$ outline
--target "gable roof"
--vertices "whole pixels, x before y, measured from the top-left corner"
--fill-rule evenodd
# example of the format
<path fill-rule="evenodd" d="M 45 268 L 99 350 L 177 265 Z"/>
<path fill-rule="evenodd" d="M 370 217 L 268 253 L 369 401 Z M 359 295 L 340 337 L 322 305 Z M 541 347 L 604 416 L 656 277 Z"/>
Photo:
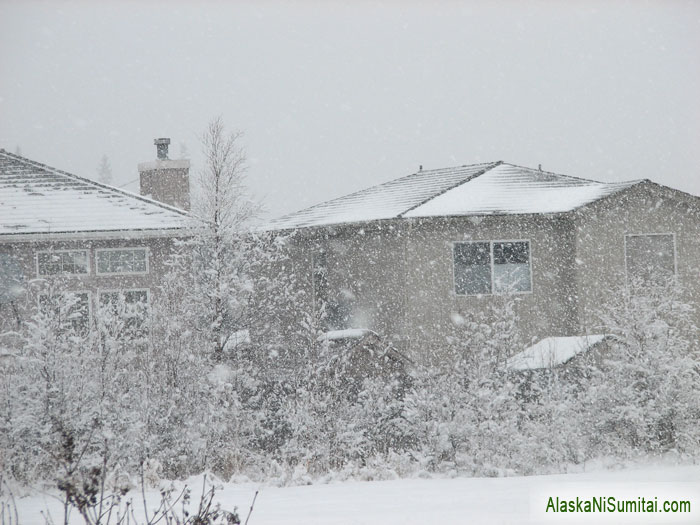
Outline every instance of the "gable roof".
<path fill-rule="evenodd" d="M 0 236 L 24 234 L 48 234 L 90 232 L 168 230 L 178 230 L 184 227 L 187 216 L 186 212 L 151 199 L 109 186 L 50 167 L 0 149 Z"/>
<path fill-rule="evenodd" d="M 422 171 L 305 209 L 271 221 L 271 229 L 288 229 L 398 218 L 481 215 L 558 213 L 570 211 L 639 183 L 642 180 L 614 183 L 603 183 L 499 162 Z"/>

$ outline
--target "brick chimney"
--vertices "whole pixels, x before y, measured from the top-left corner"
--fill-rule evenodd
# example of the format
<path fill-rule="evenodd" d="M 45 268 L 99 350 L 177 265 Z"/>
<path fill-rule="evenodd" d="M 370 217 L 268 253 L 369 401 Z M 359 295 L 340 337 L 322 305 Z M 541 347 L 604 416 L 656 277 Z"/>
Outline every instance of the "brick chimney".
<path fill-rule="evenodd" d="M 184 210 L 190 210 L 189 171 L 190 163 L 188 159 L 170 160 L 168 156 L 169 138 L 157 138 L 153 140 L 157 150 L 157 160 L 137 164 L 140 177 L 140 194 Z"/>

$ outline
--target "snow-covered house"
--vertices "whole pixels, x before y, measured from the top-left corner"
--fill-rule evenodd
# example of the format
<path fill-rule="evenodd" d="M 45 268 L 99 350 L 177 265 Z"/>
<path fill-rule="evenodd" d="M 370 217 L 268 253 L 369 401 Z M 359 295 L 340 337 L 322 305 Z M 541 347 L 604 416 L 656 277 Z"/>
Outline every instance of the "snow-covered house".
<path fill-rule="evenodd" d="M 157 139 L 158 160 L 139 165 L 142 193 L 147 189 L 153 198 L 135 194 L 59 170 L 0 149 L 0 333 L 12 330 L 31 308 L 52 293 L 72 292 L 77 299 L 71 319 L 71 324 L 87 327 L 95 307 L 122 295 L 127 302 L 149 302 L 165 269 L 164 262 L 173 245 L 173 240 L 184 235 L 188 212 L 175 206 L 187 207 L 189 203 L 188 160 L 167 160 L 167 139 Z"/>
<path fill-rule="evenodd" d="M 526 346 L 547 338 L 599 333 L 596 314 L 600 307 L 613 301 L 622 288 L 632 282 L 652 283 L 673 275 L 685 288 L 689 302 L 700 303 L 700 198 L 643 179 L 609 184 L 499 162 L 432 170 L 425 170 L 275 219 L 269 227 L 286 236 L 309 308 L 324 319 L 326 329 L 369 329 L 381 335 L 416 359 L 429 346 L 443 344 L 455 321 L 484 310 L 507 294 L 515 301 L 515 311 Z"/>

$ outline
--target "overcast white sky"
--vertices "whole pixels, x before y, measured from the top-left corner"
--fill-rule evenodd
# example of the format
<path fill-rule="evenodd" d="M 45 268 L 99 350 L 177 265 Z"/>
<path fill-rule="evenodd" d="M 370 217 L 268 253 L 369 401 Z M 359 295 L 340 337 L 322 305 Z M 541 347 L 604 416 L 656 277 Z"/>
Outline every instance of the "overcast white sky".
<path fill-rule="evenodd" d="M 136 163 L 156 158 L 153 137 L 172 137 L 171 158 L 177 157 L 184 141 L 196 167 L 199 155 L 198 136 L 212 117 L 222 115 L 228 126 L 242 130 L 249 159 L 250 184 L 274 216 L 418 170 L 497 160 L 601 180 L 648 178 L 700 196 L 700 1 L 435 2 L 386 1 L 324 2 L 13 2 L 0 0 L 0 147 L 71 172 L 94 178 L 101 155 L 110 157 L 117 185 L 137 179 Z"/>

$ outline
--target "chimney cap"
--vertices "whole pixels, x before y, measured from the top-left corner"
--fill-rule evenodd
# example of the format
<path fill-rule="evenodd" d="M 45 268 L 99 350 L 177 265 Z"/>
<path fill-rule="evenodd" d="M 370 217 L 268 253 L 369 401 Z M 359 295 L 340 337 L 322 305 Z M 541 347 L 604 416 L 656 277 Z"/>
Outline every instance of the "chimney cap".
<path fill-rule="evenodd" d="M 168 147 L 170 143 L 170 138 L 154 138 L 154 144 L 157 148 L 157 159 L 164 160 L 168 159 Z"/>

